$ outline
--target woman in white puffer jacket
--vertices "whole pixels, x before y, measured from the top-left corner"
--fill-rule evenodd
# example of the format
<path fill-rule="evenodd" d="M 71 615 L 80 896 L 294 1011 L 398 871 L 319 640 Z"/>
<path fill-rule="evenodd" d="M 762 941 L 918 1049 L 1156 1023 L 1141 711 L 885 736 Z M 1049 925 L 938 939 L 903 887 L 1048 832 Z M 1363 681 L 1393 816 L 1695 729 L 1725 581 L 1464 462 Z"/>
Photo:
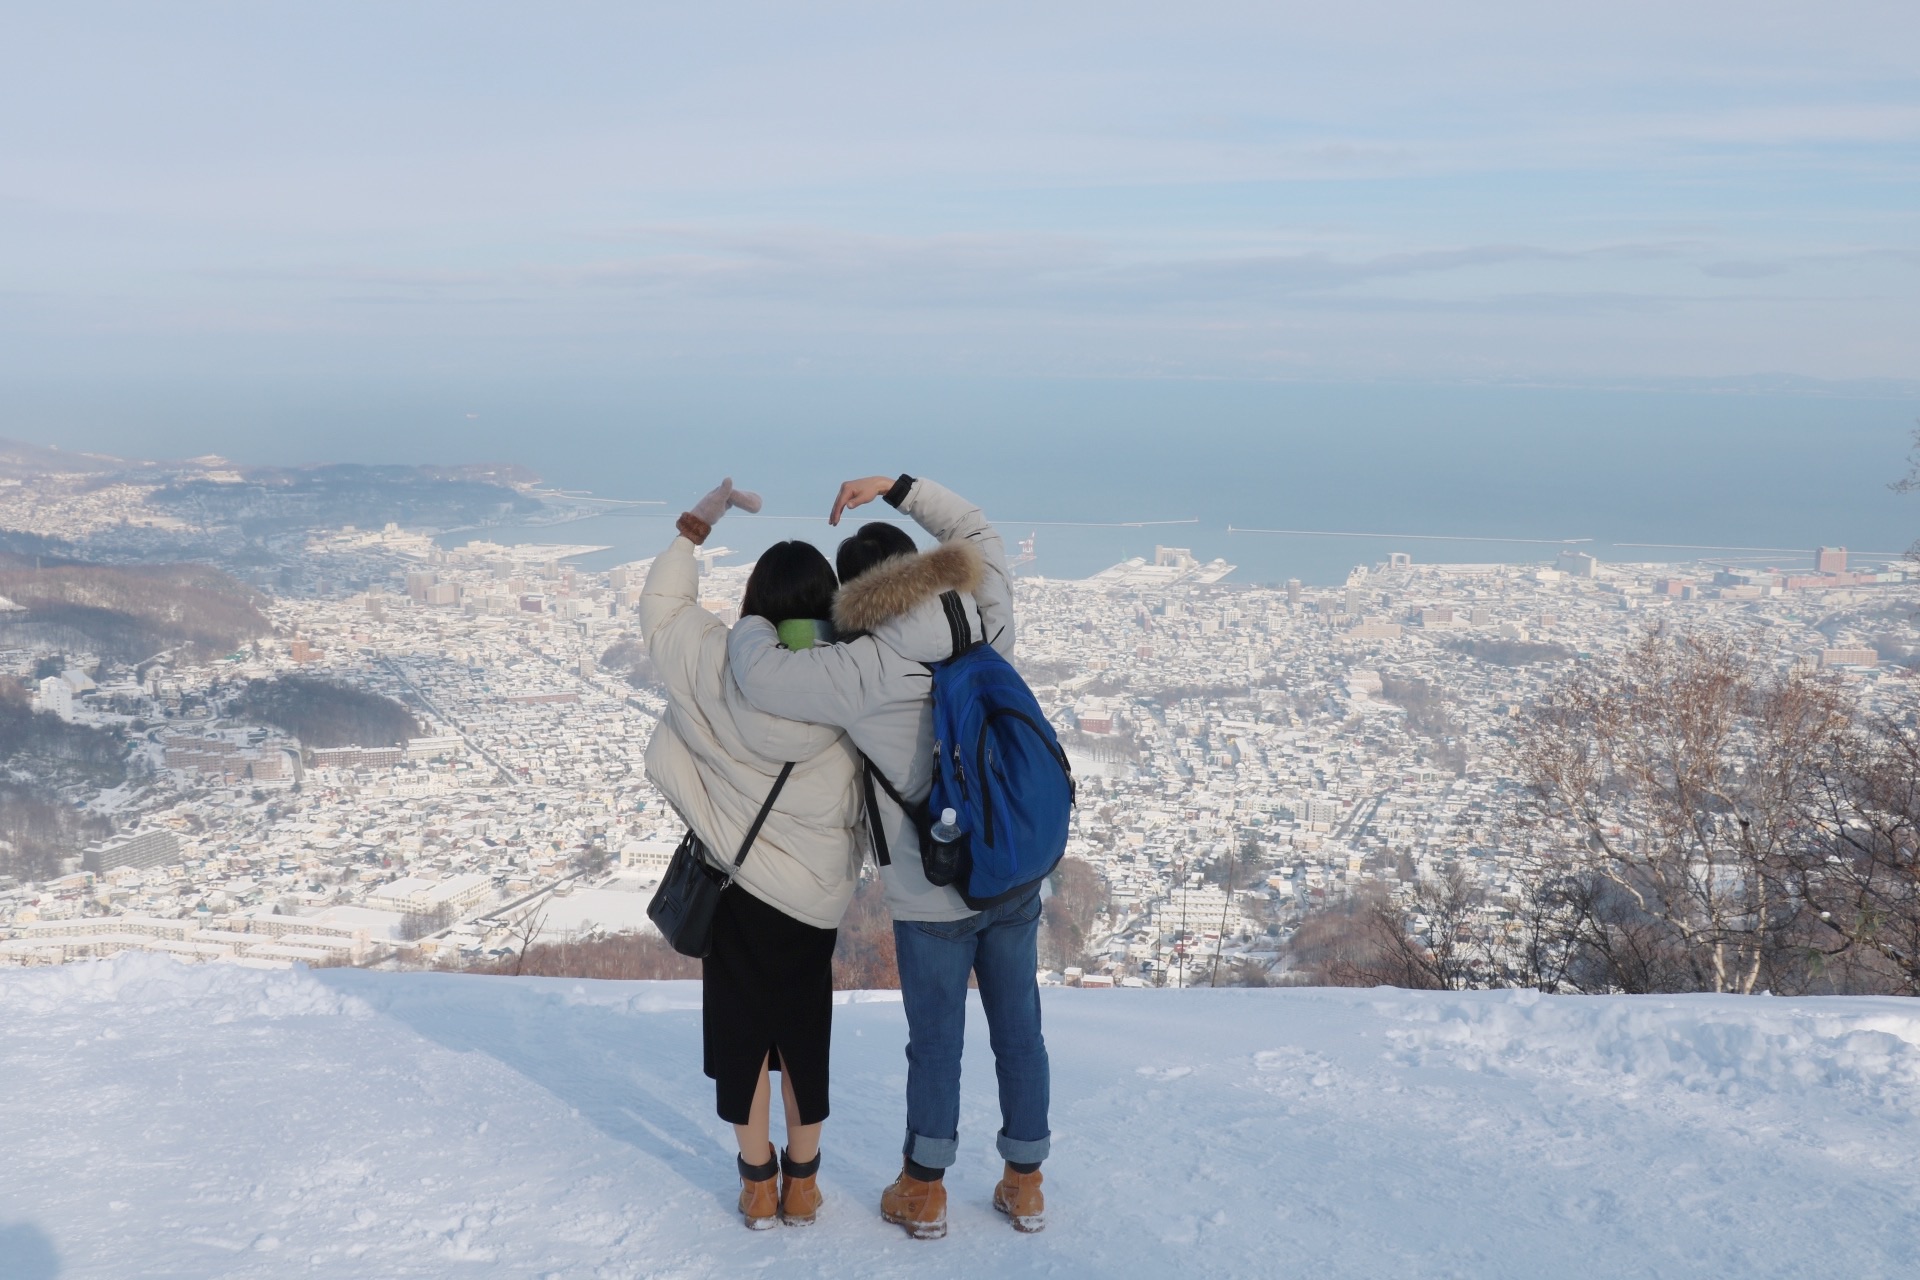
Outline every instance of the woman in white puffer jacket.
<path fill-rule="evenodd" d="M 863 856 L 854 833 L 860 819 L 859 757 L 842 732 L 757 712 L 741 696 L 727 667 L 727 626 L 699 605 L 696 549 L 729 504 L 757 511 L 758 498 L 732 490 L 729 480 L 679 520 L 680 536 L 654 561 L 643 588 L 638 613 L 653 667 L 667 691 L 669 707 L 646 752 L 647 774 L 716 859 L 730 865 L 786 763 L 795 765 L 715 914 L 712 951 L 703 963 L 704 1072 L 715 1080 L 717 1112 L 734 1126 L 740 1149 L 741 1210 L 750 1227 L 812 1222 L 820 1200 L 816 1182 L 820 1126 L 827 1117 L 833 950 L 839 922 L 856 888 Z M 789 541 L 768 549 L 756 564 L 743 597 L 741 615 L 767 617 L 796 644 L 808 643 L 826 624 L 837 582 L 823 555 L 809 544 Z M 780 1071 L 787 1126 L 787 1149 L 776 1159 L 770 1140 L 770 1069 Z"/>

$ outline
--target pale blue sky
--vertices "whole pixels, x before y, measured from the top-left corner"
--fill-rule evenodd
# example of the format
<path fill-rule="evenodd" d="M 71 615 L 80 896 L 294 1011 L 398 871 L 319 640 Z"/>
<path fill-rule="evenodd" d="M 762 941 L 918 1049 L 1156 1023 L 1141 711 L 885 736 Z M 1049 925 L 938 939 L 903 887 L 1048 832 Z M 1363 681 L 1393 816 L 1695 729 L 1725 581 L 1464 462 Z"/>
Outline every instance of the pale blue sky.
<path fill-rule="evenodd" d="M 1899 3 L 1009 4 L 78 3 L 11 7 L 0 28 L 0 383 L 47 389 L 122 379 L 729 376 L 743 374 L 1593 382 L 1788 375 L 1831 380 L 1920 379 L 1920 4 Z"/>

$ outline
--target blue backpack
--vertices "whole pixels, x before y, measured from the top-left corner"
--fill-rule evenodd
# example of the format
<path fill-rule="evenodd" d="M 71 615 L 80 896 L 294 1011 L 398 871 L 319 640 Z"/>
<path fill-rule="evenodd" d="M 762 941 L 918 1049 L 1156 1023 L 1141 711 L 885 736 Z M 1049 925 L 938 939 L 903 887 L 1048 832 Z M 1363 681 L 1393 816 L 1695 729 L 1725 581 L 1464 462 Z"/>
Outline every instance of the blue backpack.
<path fill-rule="evenodd" d="M 865 795 L 878 861 L 891 863 L 872 790 L 876 781 L 914 822 L 921 841 L 924 869 L 931 884 L 956 886 L 969 907 L 980 910 L 1020 894 L 1050 874 L 1063 856 L 1076 789 L 1068 760 L 1030 688 L 1008 661 L 986 641 L 973 641 L 963 602 L 955 592 L 940 596 L 954 639 L 953 657 L 931 666 L 935 760 L 930 795 L 920 805 L 909 804 L 869 760 L 865 766 Z M 936 839 L 936 819 L 948 808 L 954 810 L 959 834 L 951 840 Z"/>

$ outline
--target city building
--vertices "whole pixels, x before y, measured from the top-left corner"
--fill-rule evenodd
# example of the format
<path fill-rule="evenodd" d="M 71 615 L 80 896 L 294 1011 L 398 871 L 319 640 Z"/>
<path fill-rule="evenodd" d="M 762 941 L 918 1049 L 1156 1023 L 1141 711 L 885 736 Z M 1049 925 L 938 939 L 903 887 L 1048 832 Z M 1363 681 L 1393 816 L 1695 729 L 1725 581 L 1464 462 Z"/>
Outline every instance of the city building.
<path fill-rule="evenodd" d="M 462 874 L 439 880 L 408 876 L 379 887 L 367 895 L 366 902 L 370 907 L 414 914 L 432 911 L 442 907 L 456 913 L 487 900 L 494 895 L 494 885 L 489 877 L 477 874 Z"/>
<path fill-rule="evenodd" d="M 1571 577 L 1589 579 L 1597 577 L 1598 569 L 1598 560 L 1589 553 L 1568 548 L 1560 551 L 1556 559 L 1556 568 Z"/>
<path fill-rule="evenodd" d="M 133 833 L 124 833 L 90 846 L 84 851 L 82 864 L 84 869 L 99 874 L 119 868 L 151 869 L 179 863 L 180 859 L 180 843 L 174 832 L 160 827 Z"/>
<path fill-rule="evenodd" d="M 38 683 L 34 706 L 39 710 L 53 714 L 64 720 L 71 720 L 73 716 L 73 689 L 62 676 L 47 676 Z"/>

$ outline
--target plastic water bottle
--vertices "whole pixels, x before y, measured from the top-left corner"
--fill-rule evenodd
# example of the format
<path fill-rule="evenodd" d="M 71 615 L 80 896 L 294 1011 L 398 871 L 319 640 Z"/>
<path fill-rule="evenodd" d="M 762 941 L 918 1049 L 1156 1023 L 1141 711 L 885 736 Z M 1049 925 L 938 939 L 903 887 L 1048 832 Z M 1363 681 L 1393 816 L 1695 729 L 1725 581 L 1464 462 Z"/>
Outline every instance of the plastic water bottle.
<path fill-rule="evenodd" d="M 967 851 L 965 834 L 958 826 L 956 811 L 951 807 L 943 809 L 939 821 L 928 830 L 929 844 L 923 852 L 923 871 L 929 883 L 937 887 L 951 886 L 960 878 L 963 872 L 963 859 Z"/>
<path fill-rule="evenodd" d="M 957 840 L 961 833 L 957 823 L 957 811 L 949 807 L 942 810 L 939 821 L 930 828 L 930 834 L 933 841 L 940 844 L 950 844 Z"/>

